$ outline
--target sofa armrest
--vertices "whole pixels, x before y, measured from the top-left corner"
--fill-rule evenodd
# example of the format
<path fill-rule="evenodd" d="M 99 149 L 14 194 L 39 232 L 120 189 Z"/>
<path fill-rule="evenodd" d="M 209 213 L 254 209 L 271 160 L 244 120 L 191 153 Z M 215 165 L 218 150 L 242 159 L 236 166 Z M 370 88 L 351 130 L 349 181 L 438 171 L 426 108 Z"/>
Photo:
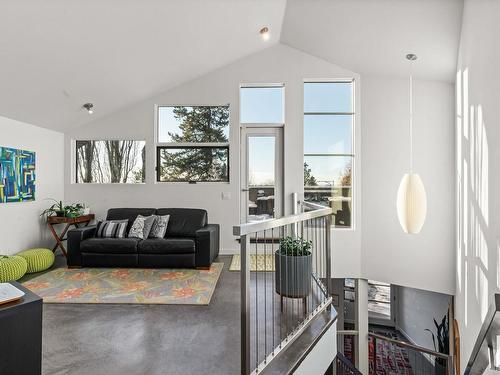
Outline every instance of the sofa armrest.
<path fill-rule="evenodd" d="M 195 237 L 196 247 L 195 261 L 196 267 L 210 267 L 212 263 L 217 257 L 219 253 L 220 235 L 220 228 L 219 224 L 209 224 L 204 227 L 196 231 Z"/>
<path fill-rule="evenodd" d="M 67 236 L 67 263 L 68 267 L 76 267 L 81 266 L 81 255 L 80 246 L 81 242 L 86 239 L 94 237 L 96 230 L 96 225 L 82 227 L 69 230 Z"/>

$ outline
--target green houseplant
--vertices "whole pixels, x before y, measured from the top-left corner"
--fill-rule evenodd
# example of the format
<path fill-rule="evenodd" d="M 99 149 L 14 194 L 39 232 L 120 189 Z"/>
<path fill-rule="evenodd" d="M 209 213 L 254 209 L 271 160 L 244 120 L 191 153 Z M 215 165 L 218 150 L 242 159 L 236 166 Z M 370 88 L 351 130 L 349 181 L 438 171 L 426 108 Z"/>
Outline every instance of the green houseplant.
<path fill-rule="evenodd" d="M 434 346 L 434 350 L 444 354 L 449 354 L 449 330 L 448 313 L 442 319 L 440 324 L 434 319 L 433 319 L 436 329 L 436 334 L 429 329 L 424 329 L 431 333 Z M 435 358 L 435 375 L 442 375 L 446 374 L 446 368 L 447 364 L 445 358 Z"/>
<path fill-rule="evenodd" d="M 291 236 L 286 236 L 280 240 L 278 249 L 275 253 L 275 284 L 276 292 L 282 296 L 293 298 L 305 298 L 310 294 L 311 288 L 312 262 L 312 242 L 299 237 L 295 238 Z"/>
<path fill-rule="evenodd" d="M 64 205 L 62 201 L 58 201 L 54 199 L 48 199 L 54 202 L 51 206 L 43 211 L 40 216 L 48 217 L 49 216 L 68 217 L 72 217 L 72 218 L 80 216 L 85 208 L 83 204 L 78 203 L 70 205 Z"/>

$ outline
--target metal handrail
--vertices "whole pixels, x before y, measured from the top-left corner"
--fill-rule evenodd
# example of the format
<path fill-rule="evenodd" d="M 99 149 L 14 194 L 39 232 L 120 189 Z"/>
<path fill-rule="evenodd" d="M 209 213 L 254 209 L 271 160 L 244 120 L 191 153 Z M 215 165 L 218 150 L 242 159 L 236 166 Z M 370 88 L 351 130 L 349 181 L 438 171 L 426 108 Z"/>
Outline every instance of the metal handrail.
<path fill-rule="evenodd" d="M 342 336 L 355 336 L 359 335 L 359 331 L 355 330 L 337 330 L 337 335 Z"/>
<path fill-rule="evenodd" d="M 241 373 L 246 375 L 251 373 L 250 356 L 250 242 L 252 235 L 259 232 L 263 232 L 290 225 L 294 226 L 296 232 L 300 222 L 302 223 L 312 219 L 324 218 L 324 226 L 329 229 L 331 225 L 331 220 L 333 212 L 332 208 L 321 206 L 321 209 L 314 210 L 284 217 L 256 222 L 237 225 L 233 227 L 233 234 L 240 237 L 241 267 L 240 278 L 241 300 Z M 262 367 L 257 363 L 257 367 L 253 373 L 257 373 L 265 367 L 278 353 L 286 348 L 301 334 L 302 330 L 309 325 L 315 316 L 325 309 L 330 308 L 332 301 L 330 294 L 331 266 L 331 234 L 330 230 L 324 230 L 323 247 L 325 254 L 325 272 L 324 276 L 327 281 L 322 290 L 326 297 L 318 307 L 314 308 L 300 324 L 296 329 L 283 339 L 278 348 L 274 348 L 272 353 L 265 358 Z M 314 279 L 319 286 L 323 286 L 321 280 Z"/>
<path fill-rule="evenodd" d="M 248 235 L 249 234 L 262 231 L 269 230 L 283 226 L 293 224 L 312 219 L 327 216 L 333 214 L 333 210 L 334 209 L 322 206 L 322 209 L 315 210 L 279 218 L 260 221 L 251 223 L 247 223 L 233 226 L 233 235 L 238 236 Z"/>
<path fill-rule="evenodd" d="M 377 339 L 382 340 L 393 343 L 398 346 L 407 348 L 424 353 L 437 357 L 448 360 L 452 357 L 451 356 L 438 352 L 416 345 L 412 344 L 399 340 L 393 339 L 389 337 L 371 332 L 369 332 L 368 335 Z"/>
<path fill-rule="evenodd" d="M 362 373 L 353 365 L 351 361 L 344 356 L 341 352 L 338 352 L 336 358 L 335 357 L 337 371 L 337 375 L 340 371 L 343 374 L 347 373 L 346 372 L 350 375 L 362 375 Z"/>

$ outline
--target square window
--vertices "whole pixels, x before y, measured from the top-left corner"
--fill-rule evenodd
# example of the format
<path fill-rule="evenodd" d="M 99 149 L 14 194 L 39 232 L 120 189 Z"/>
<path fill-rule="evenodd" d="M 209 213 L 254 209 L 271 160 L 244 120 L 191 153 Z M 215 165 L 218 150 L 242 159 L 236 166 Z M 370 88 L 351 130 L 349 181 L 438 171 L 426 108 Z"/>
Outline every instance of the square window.
<path fill-rule="evenodd" d="M 248 123 L 283 124 L 284 122 L 284 97 L 283 99 L 284 89 L 282 86 L 276 87 L 271 86 L 267 87 L 242 87 L 240 90 L 240 123 Z"/>

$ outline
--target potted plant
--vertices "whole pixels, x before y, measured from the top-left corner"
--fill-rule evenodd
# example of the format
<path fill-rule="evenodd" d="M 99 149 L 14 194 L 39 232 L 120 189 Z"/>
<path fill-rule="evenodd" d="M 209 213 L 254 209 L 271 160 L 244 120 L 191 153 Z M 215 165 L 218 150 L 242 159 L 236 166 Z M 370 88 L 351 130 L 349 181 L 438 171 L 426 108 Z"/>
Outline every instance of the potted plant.
<path fill-rule="evenodd" d="M 65 216 L 67 217 L 74 218 L 82 215 L 83 211 L 84 211 L 84 207 L 82 204 L 78 203 L 70 205 L 66 206 L 65 207 Z"/>
<path fill-rule="evenodd" d="M 43 211 L 40 216 L 44 216 L 46 217 L 50 216 L 65 217 L 69 217 L 73 218 L 82 215 L 84 209 L 84 205 L 78 203 L 70 205 L 64 205 L 62 201 L 57 201 L 53 199 L 49 199 L 54 202 L 51 206 Z"/>
<path fill-rule="evenodd" d="M 293 298 L 305 298 L 310 294 L 311 290 L 312 260 L 312 242 L 305 240 L 301 237 L 295 238 L 290 235 L 280 239 L 279 247 L 275 254 L 275 278 L 276 292 L 282 296 Z"/>
<path fill-rule="evenodd" d="M 449 334 L 448 319 L 448 315 L 446 314 L 439 325 L 435 319 L 433 319 L 436 329 L 436 334 L 429 329 L 424 329 L 431 333 L 434 346 L 434 350 L 444 354 L 449 354 Z M 446 359 L 435 357 L 435 375 L 446 375 L 447 363 Z"/>
<path fill-rule="evenodd" d="M 53 204 L 48 208 L 43 211 L 40 216 L 44 216 L 48 217 L 49 216 L 53 216 L 64 217 L 65 215 L 65 209 L 62 201 L 57 201 L 54 199 L 49 199 L 54 202 L 56 202 Z"/>

